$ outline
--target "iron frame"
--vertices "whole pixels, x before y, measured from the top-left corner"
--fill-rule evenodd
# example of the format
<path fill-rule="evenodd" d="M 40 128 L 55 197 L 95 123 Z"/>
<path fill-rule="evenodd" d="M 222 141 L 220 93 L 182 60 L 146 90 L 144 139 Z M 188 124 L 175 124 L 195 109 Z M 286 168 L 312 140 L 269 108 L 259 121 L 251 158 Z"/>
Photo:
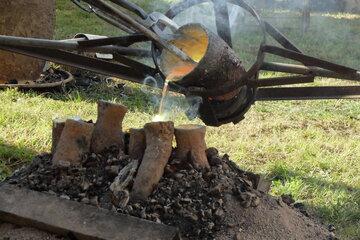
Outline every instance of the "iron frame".
<path fill-rule="evenodd" d="M 110 0 L 111 4 L 103 0 L 72 0 L 85 11 L 93 13 L 128 34 L 120 37 L 98 37 L 94 39 L 85 38 L 62 40 L 51 40 L 15 37 L 0 35 L 0 49 L 80 68 L 142 84 L 146 76 L 164 77 L 157 65 L 157 58 L 162 48 L 173 52 L 183 59 L 188 59 L 183 52 L 167 42 L 161 35 L 166 23 L 182 12 L 193 6 L 211 1 L 214 6 L 218 35 L 232 47 L 231 31 L 229 21 L 229 14 L 227 4 L 234 4 L 246 10 L 256 19 L 263 36 L 259 47 L 256 61 L 241 79 L 232 85 L 220 83 L 216 90 L 189 87 L 185 88 L 175 83 L 170 84 L 171 90 L 187 95 L 195 95 L 202 96 L 206 105 L 206 96 L 221 95 L 239 88 L 246 81 L 248 101 L 241 105 L 234 116 L 218 123 L 238 122 L 255 101 L 330 99 L 355 99 L 360 98 L 360 86 L 335 86 L 313 87 L 283 86 L 287 85 L 313 83 L 316 77 L 323 77 L 340 79 L 360 82 L 360 72 L 354 69 L 310 56 L 305 54 L 288 39 L 275 27 L 261 18 L 254 8 L 242 0 L 185 0 L 171 7 L 165 14 L 162 22 L 153 16 L 164 16 L 160 14 L 153 15 L 148 14 L 138 6 L 125 0 Z M 266 54 L 276 55 L 287 60 L 294 60 L 300 63 L 299 65 L 264 61 Z M 289 76 L 266 79 L 259 78 L 260 71 L 268 71 L 288 73 Z M 114 59 L 110 62 L 105 60 L 88 57 L 82 54 L 90 52 L 112 54 Z M 148 66 L 129 57 L 152 57 L 156 67 Z M 148 41 L 152 43 L 151 51 L 130 47 L 135 43 Z M 270 35 L 281 47 L 268 45 L 266 40 Z M 158 87 L 163 87 L 162 82 L 160 78 Z M 86 3 L 88 7 L 84 7 L 81 2 Z"/>

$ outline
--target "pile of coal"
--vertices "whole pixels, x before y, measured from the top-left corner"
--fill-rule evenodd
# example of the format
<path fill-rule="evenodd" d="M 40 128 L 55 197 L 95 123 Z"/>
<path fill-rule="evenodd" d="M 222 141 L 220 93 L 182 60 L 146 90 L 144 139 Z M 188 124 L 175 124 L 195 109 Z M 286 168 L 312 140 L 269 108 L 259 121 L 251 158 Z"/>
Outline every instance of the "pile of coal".
<path fill-rule="evenodd" d="M 67 78 L 66 74 L 53 68 L 50 68 L 41 74 L 39 79 L 34 82 L 38 84 L 48 83 L 52 83 L 61 81 Z"/>
<path fill-rule="evenodd" d="M 65 73 L 54 68 L 49 68 L 49 69 L 41 73 L 40 77 L 36 80 L 35 79 L 34 83 L 39 84 L 52 83 L 59 82 L 67 78 L 68 77 Z M 8 81 L 7 80 L 6 84 L 19 84 L 19 81 L 16 79 L 12 79 Z M 28 82 L 26 82 L 26 84 L 30 84 L 34 82 L 32 81 Z"/>
<path fill-rule="evenodd" d="M 9 183 L 14 184 L 34 190 L 56 195 L 64 199 L 76 201 L 92 205 L 156 222 L 178 227 L 181 231 L 183 236 L 190 239 L 213 239 L 216 232 L 228 228 L 226 219 L 225 195 L 231 194 L 235 196 L 241 206 L 247 208 L 260 205 L 261 193 L 255 189 L 259 186 L 257 175 L 240 170 L 226 155 L 219 157 L 216 148 L 211 148 L 206 151 L 212 169 L 199 171 L 189 163 L 179 161 L 173 157 L 169 160 L 162 178 L 152 195 L 145 201 L 132 201 L 130 196 L 131 184 L 129 191 L 124 191 L 115 196 L 110 187 L 118 174 L 131 160 L 128 156 L 112 148 L 101 154 L 91 154 L 83 158 L 81 167 L 67 167 L 61 168 L 52 166 L 51 155 L 41 155 L 36 157 L 31 164 L 15 171 L 13 175 L 6 180 Z"/>

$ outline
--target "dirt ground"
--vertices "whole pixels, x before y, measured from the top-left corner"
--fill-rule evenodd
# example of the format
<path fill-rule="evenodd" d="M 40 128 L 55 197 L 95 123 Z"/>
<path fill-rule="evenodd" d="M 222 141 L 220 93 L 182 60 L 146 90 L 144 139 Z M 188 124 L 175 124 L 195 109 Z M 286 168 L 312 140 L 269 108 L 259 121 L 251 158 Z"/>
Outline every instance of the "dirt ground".
<path fill-rule="evenodd" d="M 0 240 L 53 240 L 59 240 L 64 239 L 64 238 L 38 230 L 33 228 L 21 227 L 17 226 L 7 223 L 1 223 L 0 221 Z"/>
<path fill-rule="evenodd" d="M 266 239 L 277 240 L 303 240 L 307 239 L 322 240 L 334 239 L 326 228 L 315 221 L 307 217 L 298 211 L 288 206 L 280 200 L 264 195 L 262 196 L 260 205 L 255 208 L 239 208 L 237 200 L 233 196 L 229 195 L 226 198 L 226 207 L 228 226 L 234 226 L 232 230 L 228 229 L 224 231 L 220 231 L 217 235 L 216 239 L 223 240 L 262 240 Z"/>

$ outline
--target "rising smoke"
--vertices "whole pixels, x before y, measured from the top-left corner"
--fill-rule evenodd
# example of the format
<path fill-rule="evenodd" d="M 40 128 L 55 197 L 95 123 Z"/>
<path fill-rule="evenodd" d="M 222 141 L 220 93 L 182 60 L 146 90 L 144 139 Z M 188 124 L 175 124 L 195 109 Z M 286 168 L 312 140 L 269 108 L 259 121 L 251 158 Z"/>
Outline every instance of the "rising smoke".
<path fill-rule="evenodd" d="M 185 98 L 185 96 L 179 94 L 171 93 L 165 97 L 163 102 L 164 106 L 164 110 L 161 115 L 159 114 L 155 114 L 153 121 L 175 121 L 180 117 L 186 116 L 190 120 L 195 120 L 198 116 L 200 104 L 202 103 L 202 98 L 194 96 Z M 156 113 L 160 106 L 161 96 L 161 88 L 158 87 L 163 85 L 154 78 L 149 76 L 150 77 L 145 78 L 142 86 L 141 91 L 149 98 L 150 102 L 154 109 Z"/>

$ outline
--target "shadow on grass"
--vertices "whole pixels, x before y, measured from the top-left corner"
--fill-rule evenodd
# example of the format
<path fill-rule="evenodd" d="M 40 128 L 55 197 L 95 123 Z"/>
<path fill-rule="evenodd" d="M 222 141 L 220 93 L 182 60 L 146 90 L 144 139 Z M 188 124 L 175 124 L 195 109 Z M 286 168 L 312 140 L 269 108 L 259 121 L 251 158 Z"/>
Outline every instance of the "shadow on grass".
<path fill-rule="evenodd" d="M 41 92 L 27 91 L 26 94 L 33 95 L 40 95 L 44 97 L 59 101 L 68 102 L 82 102 L 95 103 L 100 100 L 116 102 L 124 105 L 131 111 L 135 111 L 145 113 L 150 115 L 154 114 L 160 104 L 161 96 L 161 89 L 133 83 L 129 81 L 121 80 L 108 80 L 103 76 L 95 74 L 89 74 L 90 77 L 88 82 L 88 86 L 83 86 L 77 82 L 68 85 L 64 88 L 53 89 L 53 91 Z M 167 98 L 167 105 L 186 109 L 188 107 L 185 99 L 182 95 L 175 94 Z"/>
<path fill-rule="evenodd" d="M 2 180 L 12 172 L 28 162 L 30 162 L 33 157 L 33 156 L 37 154 L 36 151 L 33 150 L 25 147 L 12 145 L 7 143 L 4 139 L 0 139 L 0 180 Z"/>
<path fill-rule="evenodd" d="M 138 111 L 150 114 L 154 112 L 155 105 L 153 101 L 155 97 L 159 98 L 159 96 L 145 93 L 141 90 L 141 86 L 133 84 L 129 82 L 124 84 L 104 81 L 91 82 L 90 86 L 79 86 L 75 84 L 67 85 L 65 88 L 48 90 L 44 92 L 28 90 L 23 90 L 24 93 L 30 96 L 40 95 L 43 97 L 58 101 L 69 102 L 82 102 L 95 103 L 100 100 L 117 102 L 126 105 L 130 111 Z"/>

